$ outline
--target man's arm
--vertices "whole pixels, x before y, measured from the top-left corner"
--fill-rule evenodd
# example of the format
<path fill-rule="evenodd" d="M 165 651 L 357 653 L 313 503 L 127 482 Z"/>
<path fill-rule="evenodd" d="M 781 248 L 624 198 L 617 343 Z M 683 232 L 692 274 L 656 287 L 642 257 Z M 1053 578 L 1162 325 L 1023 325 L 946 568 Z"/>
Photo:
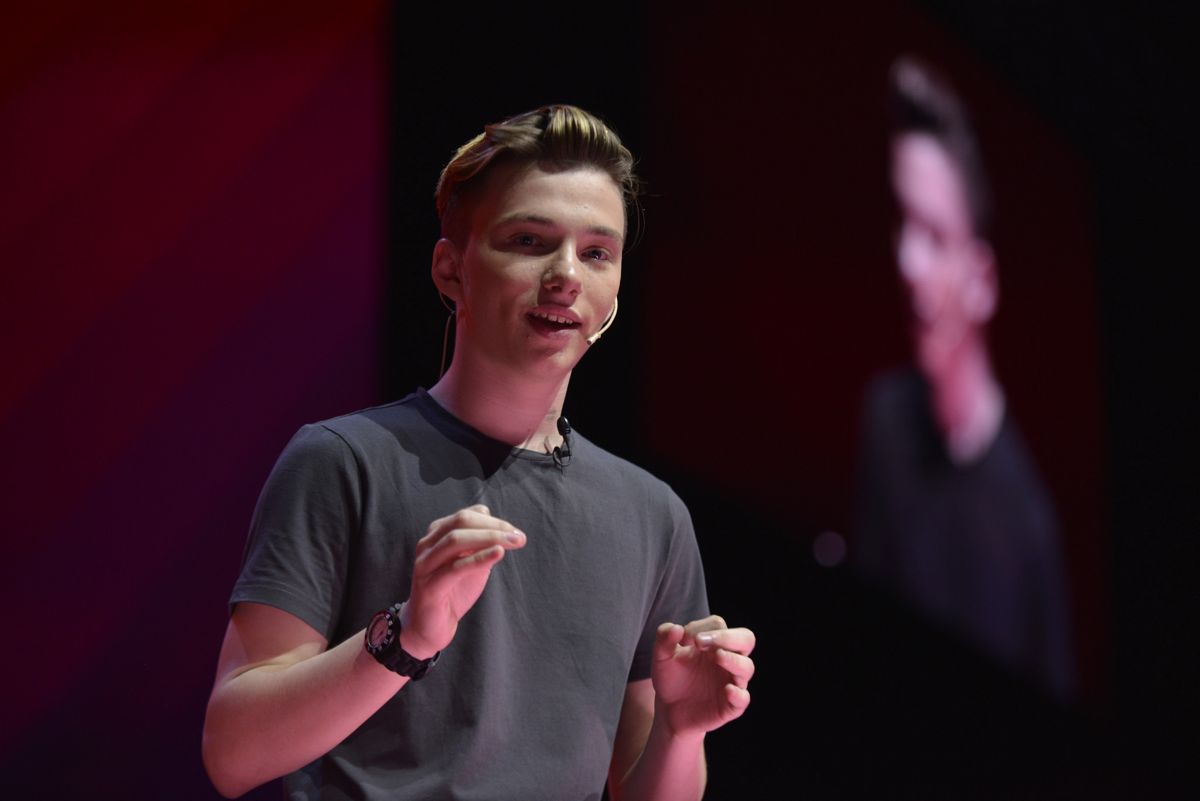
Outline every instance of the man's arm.
<path fill-rule="evenodd" d="M 383 668 L 362 646 L 361 633 L 327 651 L 325 638 L 293 614 L 262 604 L 246 603 L 238 605 L 228 625 L 219 660 L 216 681 L 208 705 L 202 744 L 203 762 L 216 789 L 225 797 L 236 797 L 258 785 L 304 766 L 337 745 L 398 691 L 408 679 Z"/>
<path fill-rule="evenodd" d="M 651 679 L 629 683 L 618 727 L 609 777 L 609 789 L 614 801 L 697 801 L 703 794 L 707 778 L 703 746 L 705 734 L 740 716 L 751 701 L 747 687 L 755 668 L 749 656 L 755 644 L 754 634 L 745 628 L 729 629 L 720 617 L 712 616 L 683 626 L 667 622 L 658 628 Z"/>
<path fill-rule="evenodd" d="M 233 798 L 260 784 L 300 768 L 324 754 L 346 738 L 407 683 L 407 679 L 384 668 L 363 648 L 363 631 L 330 649 L 322 634 L 290 613 L 258 603 L 239 603 L 227 628 L 205 722 L 202 749 L 205 767 L 219 793 Z M 507 522 L 491 516 L 486 507 L 474 506 L 433 522 L 417 546 L 410 596 L 402 614 L 401 646 L 416 658 L 427 658 L 451 643 L 461 617 L 475 604 L 493 568 L 509 549 L 524 547 L 526 537 Z"/>

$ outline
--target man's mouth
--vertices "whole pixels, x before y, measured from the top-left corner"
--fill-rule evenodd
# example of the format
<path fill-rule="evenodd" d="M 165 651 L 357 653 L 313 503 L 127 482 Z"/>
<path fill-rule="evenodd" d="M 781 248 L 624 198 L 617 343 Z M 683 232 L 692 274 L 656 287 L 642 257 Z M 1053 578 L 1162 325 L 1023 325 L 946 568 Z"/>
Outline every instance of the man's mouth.
<path fill-rule="evenodd" d="M 545 311 L 536 310 L 529 312 L 528 317 L 536 330 L 547 333 L 552 333 L 580 328 L 581 323 L 569 317 Z"/>

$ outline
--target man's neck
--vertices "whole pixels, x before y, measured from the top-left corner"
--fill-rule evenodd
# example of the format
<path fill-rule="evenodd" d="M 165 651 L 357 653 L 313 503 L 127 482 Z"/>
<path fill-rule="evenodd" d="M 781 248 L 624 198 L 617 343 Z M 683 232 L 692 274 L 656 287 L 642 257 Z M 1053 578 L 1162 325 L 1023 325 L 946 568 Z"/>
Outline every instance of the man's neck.
<path fill-rule="evenodd" d="M 549 452 L 564 441 L 557 430 L 557 420 L 561 414 L 570 376 L 569 372 L 560 379 L 534 380 L 514 374 L 510 371 L 489 369 L 483 365 L 465 366 L 464 361 L 456 358 L 447 372 L 428 392 L 434 399 L 457 418 L 496 440 L 530 450 Z"/>
<path fill-rule="evenodd" d="M 1005 405 L 1003 393 L 994 375 L 986 348 L 981 338 L 965 347 L 955 360 L 952 368 L 942 375 L 930 377 L 932 410 L 951 459 L 959 465 L 976 461 L 988 450 L 998 434 L 1003 418 Z"/>

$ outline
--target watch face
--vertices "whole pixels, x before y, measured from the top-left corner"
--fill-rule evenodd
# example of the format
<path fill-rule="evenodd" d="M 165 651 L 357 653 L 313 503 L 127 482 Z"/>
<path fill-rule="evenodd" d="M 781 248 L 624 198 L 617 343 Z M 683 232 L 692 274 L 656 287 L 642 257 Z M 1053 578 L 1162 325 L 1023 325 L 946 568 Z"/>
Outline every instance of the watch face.
<path fill-rule="evenodd" d="M 388 616 L 382 612 L 375 615 L 372 619 L 367 630 L 367 642 L 370 648 L 375 649 L 379 649 L 383 647 L 387 644 L 389 637 L 389 621 Z"/>

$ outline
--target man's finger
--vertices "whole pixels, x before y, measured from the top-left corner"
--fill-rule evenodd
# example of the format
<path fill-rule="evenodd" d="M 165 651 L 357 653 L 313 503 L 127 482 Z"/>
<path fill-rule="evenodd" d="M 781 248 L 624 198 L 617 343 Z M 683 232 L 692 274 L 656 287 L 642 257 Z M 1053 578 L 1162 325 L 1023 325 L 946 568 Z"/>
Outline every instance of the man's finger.
<path fill-rule="evenodd" d="M 507 550 L 503 547 L 498 545 L 474 553 L 456 560 L 451 565 L 453 571 L 458 572 L 479 568 L 490 568 L 504 557 Z"/>
<path fill-rule="evenodd" d="M 429 525 L 425 536 L 417 542 L 417 556 L 435 544 L 443 537 L 456 529 L 482 529 L 513 530 L 517 528 L 507 521 L 491 515 L 488 507 L 479 504 L 456 511 L 450 515 L 432 521 Z"/>
<path fill-rule="evenodd" d="M 489 570 L 504 557 L 506 550 L 500 546 L 495 546 L 480 550 L 447 563 L 429 574 L 425 579 L 425 587 L 434 589 L 442 581 L 455 581 L 472 572 Z"/>
<path fill-rule="evenodd" d="M 714 654 L 714 660 L 718 666 L 724 669 L 730 674 L 733 684 L 741 688 L 745 688 L 755 672 L 755 664 L 751 658 L 735 652 L 719 648 Z"/>
<path fill-rule="evenodd" d="M 726 628 L 704 631 L 696 635 L 696 643 L 701 650 L 707 650 L 715 648 L 721 648 L 748 656 L 754 649 L 756 642 L 755 634 L 747 628 L 738 628 L 730 629 Z"/>
<path fill-rule="evenodd" d="M 654 661 L 661 661 L 670 659 L 674 656 L 676 647 L 683 639 L 685 631 L 683 626 L 668 622 L 660 625 L 657 629 L 654 650 Z"/>
<path fill-rule="evenodd" d="M 488 529 L 455 529 L 437 540 L 418 555 L 415 561 L 414 570 L 426 574 L 433 572 L 451 561 L 497 546 L 503 549 L 514 549 L 523 547 L 528 540 L 523 532 L 513 528 L 503 529 L 486 528 Z"/>
<path fill-rule="evenodd" d="M 751 699 L 749 691 L 744 688 L 736 686 L 732 684 L 725 684 L 725 690 L 726 702 L 729 716 L 727 720 L 732 720 L 740 716 L 749 705 Z"/>
<path fill-rule="evenodd" d="M 690 642 L 699 634 L 703 632 L 728 628 L 725 621 L 720 615 L 711 615 L 702 619 L 690 622 L 685 626 L 686 634 L 686 639 Z"/>

